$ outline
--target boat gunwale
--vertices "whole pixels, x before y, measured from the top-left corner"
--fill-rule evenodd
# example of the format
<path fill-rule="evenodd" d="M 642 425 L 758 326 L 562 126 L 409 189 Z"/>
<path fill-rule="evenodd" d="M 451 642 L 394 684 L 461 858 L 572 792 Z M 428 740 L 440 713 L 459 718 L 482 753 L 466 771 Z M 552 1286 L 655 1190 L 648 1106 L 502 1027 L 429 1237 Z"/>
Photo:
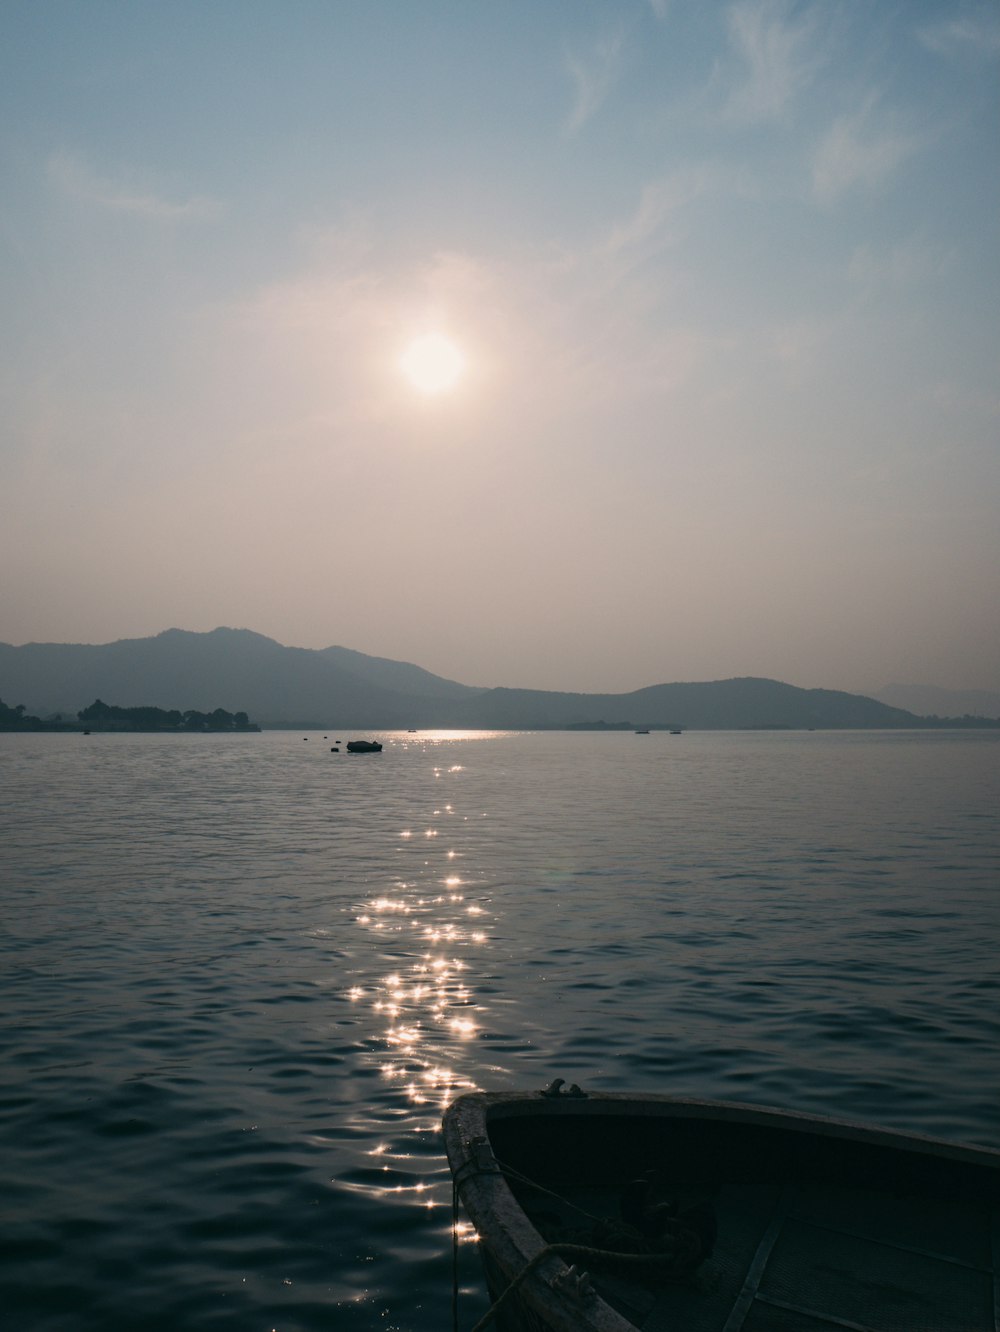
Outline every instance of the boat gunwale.
<path fill-rule="evenodd" d="M 448 1158 L 455 1186 L 484 1248 L 508 1282 L 513 1281 L 547 1244 L 528 1218 L 500 1168 L 476 1160 L 474 1143 L 484 1139 L 493 1149 L 488 1127 L 497 1121 L 544 1117 L 587 1118 L 603 1115 L 673 1119 L 692 1118 L 779 1130 L 921 1156 L 995 1172 L 1000 1195 L 1000 1150 L 977 1144 L 947 1141 L 922 1133 L 888 1129 L 861 1122 L 760 1105 L 651 1093 L 597 1092 L 579 1096 L 523 1092 L 470 1092 L 455 1099 L 444 1112 L 443 1129 Z M 544 1326 L 556 1332 L 635 1332 L 635 1326 L 598 1296 L 586 1305 L 571 1303 L 551 1283 L 566 1272 L 566 1264 L 556 1255 L 540 1262 L 518 1292 Z"/>

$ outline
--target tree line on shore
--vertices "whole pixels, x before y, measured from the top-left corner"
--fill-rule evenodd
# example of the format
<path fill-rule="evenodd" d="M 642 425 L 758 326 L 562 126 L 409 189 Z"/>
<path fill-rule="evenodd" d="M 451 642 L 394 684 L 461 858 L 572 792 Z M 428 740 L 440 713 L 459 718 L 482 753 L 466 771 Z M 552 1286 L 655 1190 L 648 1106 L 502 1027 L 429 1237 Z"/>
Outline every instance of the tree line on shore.
<path fill-rule="evenodd" d="M 191 709 L 184 711 L 149 706 L 123 707 L 107 704 L 98 698 L 94 703 L 78 712 L 76 722 L 66 720 L 59 716 L 45 720 L 27 714 L 23 703 L 11 708 L 0 699 L 0 730 L 79 730 L 207 732 L 256 731 L 260 728 L 250 721 L 246 711 L 230 712 L 220 707 L 209 713 Z"/>

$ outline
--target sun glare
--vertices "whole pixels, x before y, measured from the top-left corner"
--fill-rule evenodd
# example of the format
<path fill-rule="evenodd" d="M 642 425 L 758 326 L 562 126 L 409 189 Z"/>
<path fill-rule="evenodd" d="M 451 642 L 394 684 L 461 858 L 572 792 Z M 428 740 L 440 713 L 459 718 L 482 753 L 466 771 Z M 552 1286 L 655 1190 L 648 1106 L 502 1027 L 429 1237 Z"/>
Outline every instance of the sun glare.
<path fill-rule="evenodd" d="M 465 369 L 466 361 L 461 351 L 451 339 L 439 333 L 429 333 L 414 339 L 403 352 L 399 363 L 403 372 L 414 388 L 423 394 L 430 396 L 448 392 L 456 386 Z"/>

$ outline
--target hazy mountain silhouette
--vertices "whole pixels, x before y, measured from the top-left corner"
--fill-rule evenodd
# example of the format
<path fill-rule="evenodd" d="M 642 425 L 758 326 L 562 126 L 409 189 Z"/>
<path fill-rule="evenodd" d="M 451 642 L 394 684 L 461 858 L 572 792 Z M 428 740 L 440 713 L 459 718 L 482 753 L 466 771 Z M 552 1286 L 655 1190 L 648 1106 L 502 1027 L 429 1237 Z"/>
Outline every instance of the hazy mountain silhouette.
<path fill-rule="evenodd" d="M 0 643 L 0 696 L 13 705 L 24 702 L 30 712 L 48 716 L 57 711 L 72 715 L 98 698 L 110 698 L 123 707 L 151 705 L 203 710 L 219 706 L 242 711 L 267 725 L 365 725 L 398 726 L 440 724 L 434 707 L 478 693 L 472 688 L 438 678 L 416 666 L 391 662 L 336 647 L 320 651 L 289 647 L 249 630 L 220 628 L 205 634 L 171 629 L 150 638 L 123 640 L 104 645 L 30 643 L 19 648 Z"/>
<path fill-rule="evenodd" d="M 922 721 L 909 712 L 863 696 L 836 691 L 801 688 L 766 679 L 744 678 L 713 682 L 660 684 L 625 694 L 583 694 L 503 688 L 477 688 L 439 677 L 417 666 L 338 647 L 317 650 L 287 647 L 250 630 L 219 628 L 206 634 L 170 629 L 150 638 L 125 640 L 103 645 L 59 644 L 0 645 L 0 696 L 10 705 L 25 704 L 29 712 L 44 716 L 59 712 L 73 716 L 96 698 L 111 699 L 120 707 L 152 706 L 204 710 L 220 707 L 245 711 L 261 725 L 388 728 L 433 726 L 535 728 L 596 724 L 731 729 L 750 727 L 833 728 L 918 726 Z"/>
<path fill-rule="evenodd" d="M 435 675 L 416 665 L 367 655 L 354 650 L 336 646 L 321 650 L 320 655 L 338 667 L 381 687 L 412 697 L 445 699 L 470 698 L 483 693 L 482 689 L 457 683 Z"/>
<path fill-rule="evenodd" d="M 593 695 L 505 689 L 490 690 L 465 706 L 478 720 L 476 724 L 498 727 L 547 727 L 602 722 L 609 724 L 626 722 L 638 726 L 674 726 L 705 729 L 846 727 L 902 727 L 917 724 L 917 719 L 907 712 L 861 696 L 829 690 L 807 690 L 768 679 L 742 678 L 712 682 L 662 684 L 619 695 Z"/>

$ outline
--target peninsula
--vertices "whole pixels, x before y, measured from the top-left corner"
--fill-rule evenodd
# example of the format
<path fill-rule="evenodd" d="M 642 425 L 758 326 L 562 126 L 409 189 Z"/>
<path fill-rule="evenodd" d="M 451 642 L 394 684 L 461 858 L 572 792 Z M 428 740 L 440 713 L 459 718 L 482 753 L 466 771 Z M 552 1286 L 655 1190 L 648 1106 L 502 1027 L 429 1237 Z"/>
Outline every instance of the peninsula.
<path fill-rule="evenodd" d="M 260 732 L 260 727 L 250 721 L 246 711 L 231 713 L 219 707 L 207 714 L 196 710 L 168 710 L 153 706 L 123 707 L 105 704 L 98 698 L 94 703 L 79 711 L 75 721 L 67 721 L 60 714 L 44 719 L 27 713 L 23 703 L 12 708 L 0 701 L 0 731 L 81 731 L 163 733 L 202 732 Z"/>

